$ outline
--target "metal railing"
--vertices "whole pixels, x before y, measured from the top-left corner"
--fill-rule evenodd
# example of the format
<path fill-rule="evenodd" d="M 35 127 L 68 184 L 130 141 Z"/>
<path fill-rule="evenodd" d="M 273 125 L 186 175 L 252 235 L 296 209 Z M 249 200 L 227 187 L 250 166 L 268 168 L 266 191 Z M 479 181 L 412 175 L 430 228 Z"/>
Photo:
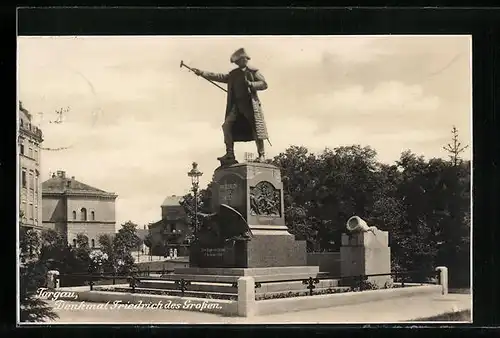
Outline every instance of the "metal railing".
<path fill-rule="evenodd" d="M 428 281 L 417 281 L 410 278 L 413 276 L 417 276 L 421 278 L 428 278 L 432 277 L 436 278 L 437 284 L 440 284 L 440 273 L 435 271 L 426 271 L 418 270 L 416 271 L 394 272 L 389 273 L 375 274 L 344 276 L 333 275 L 326 273 L 320 273 L 314 277 L 312 276 L 306 279 L 302 278 L 278 280 L 263 280 L 255 282 L 255 288 L 261 288 L 263 284 L 270 283 L 293 282 L 301 282 L 306 285 L 310 295 L 314 295 L 313 291 L 316 287 L 316 284 L 319 284 L 321 280 L 337 280 L 341 285 L 352 288 L 358 288 L 361 290 L 366 290 L 370 288 L 370 284 L 369 277 L 375 277 L 394 276 L 394 283 L 401 283 L 401 287 L 405 287 L 405 283 L 416 283 L 425 284 L 430 282 Z"/>
<path fill-rule="evenodd" d="M 379 274 L 374 274 L 350 276 L 337 276 L 325 273 L 321 273 L 307 278 L 289 278 L 281 280 L 275 280 L 270 277 L 267 281 L 265 276 L 259 276 L 260 280 L 255 282 L 255 289 L 261 288 L 262 284 L 273 283 L 296 282 L 302 282 L 306 287 L 310 296 L 314 295 L 314 291 L 321 280 L 337 280 L 341 286 L 356 289 L 365 290 L 370 289 L 369 277 L 375 277 L 394 276 L 394 283 L 400 283 L 400 287 L 405 287 L 405 283 L 431 284 L 429 280 L 423 281 L 417 281 L 410 277 L 415 276 L 428 279 L 431 277 L 436 278 L 436 284 L 440 284 L 440 276 L 439 272 L 433 271 L 408 271 L 404 272 L 395 272 Z M 152 270 L 148 269 L 134 272 L 129 274 L 61 274 L 55 277 L 60 280 L 66 278 L 80 278 L 89 285 L 91 291 L 94 291 L 95 282 L 101 280 L 112 280 L 112 285 L 116 285 L 116 280 L 127 280 L 131 293 L 135 293 L 137 287 L 142 280 L 153 280 L 151 274 L 160 274 L 163 276 L 174 271 L 165 269 L 159 270 Z M 188 287 L 195 283 L 213 283 L 213 280 L 203 280 L 198 278 L 195 280 L 190 280 L 182 278 L 173 281 L 175 286 L 180 292 L 183 298 L 186 291 L 190 291 Z M 232 289 L 238 287 L 237 281 L 217 281 L 218 284 L 230 284 Z"/>

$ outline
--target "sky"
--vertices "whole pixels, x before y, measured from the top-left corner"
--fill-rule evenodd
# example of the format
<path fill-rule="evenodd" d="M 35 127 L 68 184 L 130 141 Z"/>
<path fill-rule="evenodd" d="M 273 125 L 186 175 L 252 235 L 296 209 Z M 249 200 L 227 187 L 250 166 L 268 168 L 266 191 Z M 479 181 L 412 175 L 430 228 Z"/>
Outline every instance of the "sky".
<path fill-rule="evenodd" d="M 407 148 L 427 158 L 448 156 L 442 148 L 450 141 L 452 125 L 458 127 L 462 144 L 471 144 L 472 81 L 470 36 L 123 36 L 18 37 L 18 96 L 44 134 L 43 148 L 70 147 L 59 151 L 43 150 L 41 166 L 42 181 L 49 178 L 51 172 L 62 170 L 84 183 L 117 194 L 117 227 L 129 219 L 141 225 L 161 219 L 161 204 L 167 195 L 182 195 L 189 192 L 191 182 L 187 174 L 195 160 L 203 174 L 199 186 L 205 187 L 219 163 L 216 158 L 224 154 L 222 129 L 226 100 L 224 92 L 180 66 L 180 62 L 204 70 L 223 73 L 235 68 L 228 59 L 236 49 L 244 47 L 251 58 L 250 64 L 259 69 L 269 85 L 268 90 L 259 92 L 272 146 L 267 143 L 266 155 L 269 159 L 292 145 L 306 146 L 311 152 L 320 152 L 324 149 L 356 144 L 374 147 L 381 162 L 394 163 Z M 256 152 L 254 142 L 235 144 L 236 157 L 243 161 L 244 152 Z M 49 123 L 57 119 L 56 110 L 69 107 L 60 124 Z M 470 160 L 472 145 L 462 156 Z"/>

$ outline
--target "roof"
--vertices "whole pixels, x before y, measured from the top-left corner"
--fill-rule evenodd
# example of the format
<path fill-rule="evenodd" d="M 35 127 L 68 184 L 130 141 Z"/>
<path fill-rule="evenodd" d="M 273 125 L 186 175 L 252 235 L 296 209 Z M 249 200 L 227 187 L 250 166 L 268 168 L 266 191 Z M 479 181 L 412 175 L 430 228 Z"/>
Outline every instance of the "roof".
<path fill-rule="evenodd" d="M 147 236 L 148 236 L 149 232 L 149 230 L 147 229 L 136 229 L 136 235 L 140 240 L 144 241 Z"/>
<path fill-rule="evenodd" d="M 162 226 L 166 225 L 165 224 L 164 220 L 159 220 L 159 221 L 148 224 L 148 228 L 151 229 L 161 225 Z"/>
<path fill-rule="evenodd" d="M 19 122 L 20 130 L 23 134 L 27 134 L 32 136 L 38 139 L 38 143 L 43 141 L 42 137 L 43 137 L 42 131 L 36 126 L 32 123 L 32 117 L 28 110 L 27 110 L 23 107 L 21 102 L 19 102 Z"/>
<path fill-rule="evenodd" d="M 55 173 L 50 179 L 42 183 L 42 193 L 73 193 L 71 192 L 79 193 L 92 193 L 96 194 L 109 195 L 114 193 L 107 192 L 103 190 L 90 186 L 77 180 L 73 177 L 69 178 L 66 177 L 64 172 L 58 172 L 56 176 Z"/>
<path fill-rule="evenodd" d="M 166 197 L 161 206 L 180 206 L 180 201 L 184 198 L 181 196 L 172 195 Z"/>

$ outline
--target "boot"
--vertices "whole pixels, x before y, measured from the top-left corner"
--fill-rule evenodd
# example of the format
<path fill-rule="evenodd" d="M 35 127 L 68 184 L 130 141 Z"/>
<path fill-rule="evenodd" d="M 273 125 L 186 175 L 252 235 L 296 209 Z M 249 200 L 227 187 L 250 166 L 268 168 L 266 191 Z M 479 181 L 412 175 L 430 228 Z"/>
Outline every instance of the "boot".
<path fill-rule="evenodd" d="M 258 158 L 254 161 L 257 162 L 264 162 L 265 160 L 264 143 L 264 141 L 262 140 L 256 140 L 256 142 L 258 153 Z"/>
<path fill-rule="evenodd" d="M 232 145 L 226 145 L 226 154 L 223 156 L 216 158 L 220 161 L 231 161 L 235 160 L 234 149 Z"/>

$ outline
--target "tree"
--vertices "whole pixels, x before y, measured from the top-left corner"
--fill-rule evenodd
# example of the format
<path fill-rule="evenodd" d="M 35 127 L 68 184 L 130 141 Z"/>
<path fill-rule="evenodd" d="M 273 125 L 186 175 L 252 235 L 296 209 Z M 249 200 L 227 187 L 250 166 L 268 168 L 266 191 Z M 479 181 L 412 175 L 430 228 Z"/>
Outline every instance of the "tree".
<path fill-rule="evenodd" d="M 299 237 L 308 240 L 308 249 L 321 250 L 338 250 L 340 243 L 340 237 L 348 218 L 354 215 L 366 215 L 373 203 L 372 196 L 378 187 L 374 178 L 377 165 L 375 159 L 376 153 L 372 148 L 354 145 L 349 147 L 339 147 L 332 150 L 327 148 L 321 154 L 317 155 L 308 152 L 307 148 L 294 146 L 273 158 L 272 163 L 281 169 L 284 188 L 285 219 L 290 232 Z"/>
<path fill-rule="evenodd" d="M 186 215 L 186 222 L 194 235 L 195 215 L 195 199 L 193 193 L 189 193 L 184 195 L 179 204 L 183 207 Z M 207 188 L 198 190 L 197 207 L 198 212 L 212 212 L 211 207 L 211 193 L 213 182 L 210 182 L 207 186 Z M 198 218 L 198 225 L 201 225 L 201 220 Z"/>
<path fill-rule="evenodd" d="M 74 273 L 75 258 L 71 248 L 68 244 L 65 236 L 59 232 L 52 229 L 43 229 L 41 236 L 41 246 L 39 259 L 42 264 L 48 265 L 52 268 L 58 270 L 62 273 Z"/>
<path fill-rule="evenodd" d="M 152 245 L 152 241 L 153 241 L 151 233 L 149 233 L 145 236 L 144 241 L 144 245 L 150 249 L 151 249 Z"/>
<path fill-rule="evenodd" d="M 107 261 L 103 264 L 104 271 L 109 273 L 116 272 L 126 274 L 133 270 L 134 264 L 134 260 L 132 256 L 131 251 L 138 246 L 140 240 L 136 234 L 137 224 L 130 221 L 123 224 L 120 230 L 112 237 L 108 235 L 103 235 L 99 237 L 99 242 L 101 250 L 108 256 Z"/>
<path fill-rule="evenodd" d="M 440 159 L 427 159 L 405 150 L 394 164 L 379 163 L 376 159 L 376 152 L 369 147 L 353 146 L 327 149 L 318 154 L 311 153 L 304 147 L 292 146 L 269 162 L 281 168 L 283 185 L 286 223 L 290 231 L 299 238 L 308 240 L 308 250 L 338 250 L 341 233 L 345 232 L 345 221 L 353 215 L 358 215 L 369 223 L 389 232 L 393 269 L 398 270 L 431 270 L 437 265 L 450 266 L 450 281 L 469 280 L 468 265 L 460 262 L 469 261 L 470 229 L 470 161 L 465 161 L 456 156 L 450 156 L 450 162 Z M 454 136 L 452 143 L 457 155 L 464 149 Z M 452 271 L 458 275 L 451 278 Z"/>
<path fill-rule="evenodd" d="M 462 145 L 459 141 L 459 137 L 457 128 L 453 125 L 452 132 L 452 139 L 451 143 L 448 143 L 448 145 L 442 148 L 445 150 L 449 153 L 449 157 L 451 162 L 453 166 L 456 166 L 461 163 L 461 161 L 460 154 L 464 152 L 468 147 L 468 145 L 466 145 L 462 147 Z"/>
<path fill-rule="evenodd" d="M 20 227 L 19 236 L 19 242 L 21 257 L 20 255 L 21 262 L 29 261 L 37 258 L 38 256 L 41 245 L 41 239 L 38 232 L 35 230 L 24 227 Z"/>
<path fill-rule="evenodd" d="M 72 248 L 75 259 L 75 265 L 74 270 L 81 272 L 89 272 L 91 264 L 90 254 L 91 250 L 89 244 L 89 239 L 84 233 L 79 233 L 76 237 L 76 247 Z"/>
<path fill-rule="evenodd" d="M 36 251 L 41 245 L 41 239 L 37 232 L 33 230 L 29 230 L 24 227 L 20 226 L 20 243 L 19 252 L 21 261 L 19 269 L 19 278 L 20 322 L 38 322 L 58 318 L 58 316 L 48 304 L 42 299 L 36 297 L 36 291 L 45 285 L 47 272 L 47 267 L 39 261 L 37 256 Z"/>
<path fill-rule="evenodd" d="M 104 273 L 113 273 L 118 270 L 118 266 L 113 243 L 113 237 L 107 234 L 99 235 L 98 241 L 100 250 L 108 256 L 108 259 L 104 262 L 103 267 Z"/>

